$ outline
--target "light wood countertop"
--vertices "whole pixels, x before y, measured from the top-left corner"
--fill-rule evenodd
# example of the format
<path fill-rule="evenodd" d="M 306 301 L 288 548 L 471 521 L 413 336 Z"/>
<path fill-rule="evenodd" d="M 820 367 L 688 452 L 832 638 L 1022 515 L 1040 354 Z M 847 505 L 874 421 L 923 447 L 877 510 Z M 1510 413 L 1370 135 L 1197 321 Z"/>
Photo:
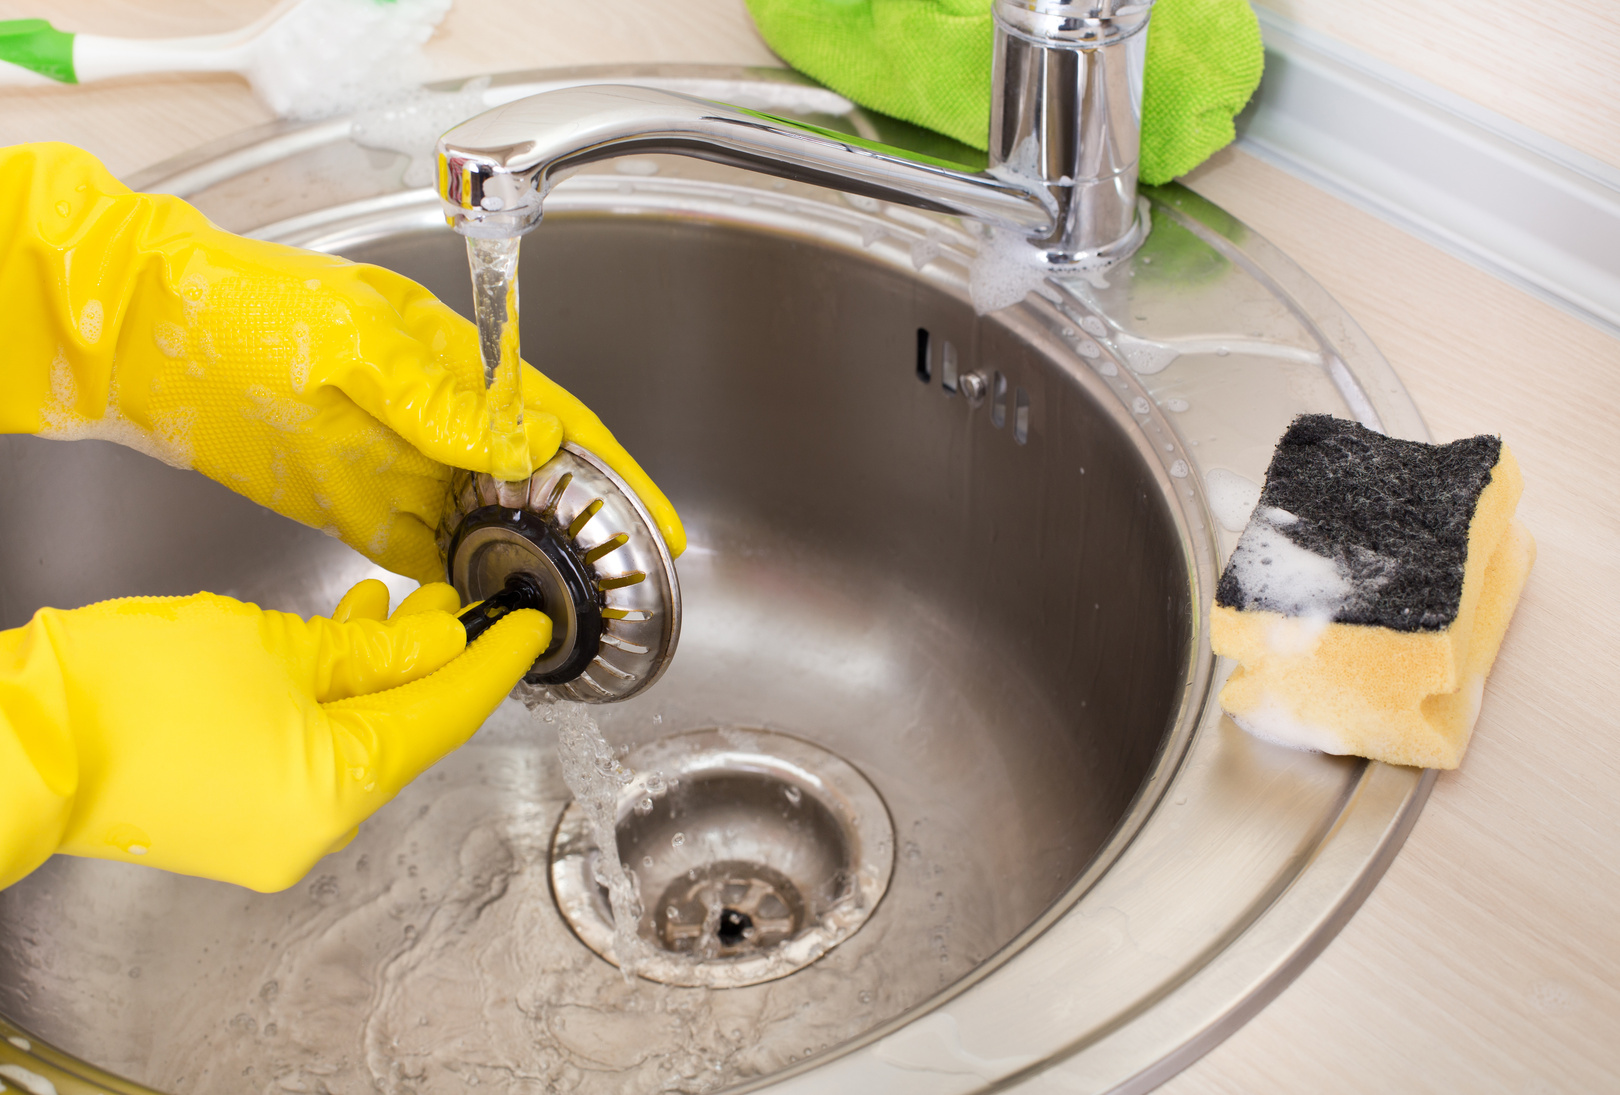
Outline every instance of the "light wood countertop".
<path fill-rule="evenodd" d="M 1471 750 L 1459 772 L 1444 773 L 1406 846 L 1360 913 L 1294 984 L 1235 1035 L 1161 1089 L 1170 1093 L 1506 1092 L 1521 1095 L 1620 1090 L 1620 719 L 1614 693 L 1620 681 L 1620 341 L 1234 149 L 1226 150 L 1185 181 L 1262 233 L 1324 284 L 1357 319 L 1397 370 L 1439 441 L 1480 432 L 1499 432 L 1517 454 L 1527 485 L 1519 513 L 1538 539 L 1539 558 L 1489 684 Z M 487 0 L 460 0 L 429 52 L 441 76 L 612 60 L 776 63 L 750 26 L 741 0 L 621 0 L 611 6 L 544 0 L 517 8 Z M 98 86 L 0 91 L 0 143 L 54 138 L 82 145 L 123 174 L 270 117 L 244 86 L 229 78 L 151 78 Z M 235 26 L 267 7 L 263 0 L 60 0 L 52 5 L 0 0 L 0 19 L 48 13 L 64 29 L 135 35 L 201 33 Z M 471 29 L 487 18 L 502 34 L 481 36 Z"/>

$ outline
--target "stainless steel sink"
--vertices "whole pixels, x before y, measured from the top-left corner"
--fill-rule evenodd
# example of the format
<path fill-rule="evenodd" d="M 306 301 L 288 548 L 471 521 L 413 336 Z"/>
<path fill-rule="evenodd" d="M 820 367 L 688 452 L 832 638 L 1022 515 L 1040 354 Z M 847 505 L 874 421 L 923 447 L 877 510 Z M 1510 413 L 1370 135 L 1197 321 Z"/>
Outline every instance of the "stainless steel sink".
<path fill-rule="evenodd" d="M 629 749 L 688 732 L 749 726 L 804 740 L 852 765 L 881 796 L 893 826 L 893 878 L 869 922 L 817 961 L 781 979 L 725 990 L 627 981 L 571 932 L 554 901 L 547 859 L 567 800 L 547 728 L 510 702 L 461 750 L 419 780 L 293 890 L 269 896 L 121 864 L 59 857 L 0 897 L 0 1076 L 34 1092 L 190 1092 L 707 1091 L 743 1084 L 787 1092 L 1143 1091 L 1207 1049 L 1277 992 L 1351 914 L 1402 841 L 1430 786 L 1422 772 L 1277 749 L 1248 738 L 1219 716 L 1203 615 L 1231 536 L 1209 517 L 1202 473 L 1217 468 L 1259 479 L 1272 443 L 1294 412 L 1328 410 L 1423 438 L 1422 422 L 1376 350 L 1320 288 L 1241 225 L 1174 185 L 1151 193 L 1152 235 L 1137 256 L 1099 276 L 1055 283 L 984 317 L 970 306 L 969 270 L 982 235 L 962 222 L 688 160 L 644 157 L 598 165 L 558 186 L 523 254 L 524 345 L 531 360 L 595 408 L 681 507 L 693 544 L 679 564 L 686 614 L 680 654 L 655 689 L 599 712 L 606 736 Z M 331 539 L 270 514 L 202 479 L 108 444 L 0 439 L 0 627 L 21 624 L 37 606 L 208 589 L 299 612 L 320 612 L 373 567 Z M 465 253 L 402 156 L 361 146 L 345 121 L 257 132 L 145 174 L 139 183 L 184 194 L 223 226 L 392 266 L 469 311 Z M 462 95 L 489 104 L 569 82 L 648 81 L 894 141 L 908 135 L 782 73 L 668 68 L 515 75 Z"/>

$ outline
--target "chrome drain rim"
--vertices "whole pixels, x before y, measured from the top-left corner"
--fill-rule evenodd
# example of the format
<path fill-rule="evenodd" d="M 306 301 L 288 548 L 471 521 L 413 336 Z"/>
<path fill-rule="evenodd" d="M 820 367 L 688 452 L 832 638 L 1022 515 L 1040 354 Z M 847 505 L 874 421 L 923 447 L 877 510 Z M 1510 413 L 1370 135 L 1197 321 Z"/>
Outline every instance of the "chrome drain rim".
<path fill-rule="evenodd" d="M 633 751 L 625 762 L 638 773 L 619 794 L 616 812 L 621 857 L 643 900 L 635 972 L 650 980 L 679 986 L 732 988 L 779 979 L 806 967 L 855 933 L 875 912 L 893 874 L 893 826 L 883 799 L 860 772 L 841 758 L 799 738 L 764 730 L 725 728 L 696 730 L 665 737 Z M 613 917 L 604 888 L 594 879 L 599 852 L 583 808 L 571 801 L 559 820 L 551 845 L 550 874 L 556 904 L 573 932 L 590 949 L 616 966 Z"/>

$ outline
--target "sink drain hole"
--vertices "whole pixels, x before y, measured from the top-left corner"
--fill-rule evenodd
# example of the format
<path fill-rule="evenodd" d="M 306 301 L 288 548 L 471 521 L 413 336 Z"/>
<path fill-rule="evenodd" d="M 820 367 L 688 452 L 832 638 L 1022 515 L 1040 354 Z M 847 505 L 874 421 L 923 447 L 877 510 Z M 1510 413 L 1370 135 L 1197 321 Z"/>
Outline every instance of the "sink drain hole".
<path fill-rule="evenodd" d="M 631 754 L 625 762 L 640 773 L 623 791 L 617 813 L 618 850 L 644 901 L 637 933 L 648 947 L 636 962 L 640 975 L 670 984 L 733 987 L 783 977 L 811 963 L 860 928 L 886 889 L 892 868 L 893 838 L 887 811 L 873 787 L 846 761 L 798 739 L 761 730 L 701 730 L 662 739 Z M 552 846 L 551 877 L 558 906 L 577 936 L 596 953 L 613 962 L 613 913 L 593 870 L 598 856 L 582 809 L 571 803 L 561 818 Z"/>
<path fill-rule="evenodd" d="M 706 958 L 728 958 L 747 952 L 767 952 L 796 935 L 805 923 L 804 903 L 795 886 L 781 873 L 761 864 L 733 861 L 716 864 L 692 878 L 684 878 L 669 886 L 660 901 L 656 912 L 657 940 L 666 950 Z"/>

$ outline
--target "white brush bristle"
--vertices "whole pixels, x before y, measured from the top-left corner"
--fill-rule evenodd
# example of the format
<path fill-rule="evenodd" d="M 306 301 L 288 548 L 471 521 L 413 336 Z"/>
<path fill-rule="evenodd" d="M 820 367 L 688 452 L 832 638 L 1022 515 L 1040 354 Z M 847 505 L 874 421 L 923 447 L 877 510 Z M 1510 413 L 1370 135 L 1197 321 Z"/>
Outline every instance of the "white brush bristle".
<path fill-rule="evenodd" d="M 303 119 L 331 116 L 422 83 L 427 71 L 420 49 L 447 13 L 453 0 L 304 0 L 269 27 L 257 43 L 247 77 L 263 101 L 280 116 Z"/>

